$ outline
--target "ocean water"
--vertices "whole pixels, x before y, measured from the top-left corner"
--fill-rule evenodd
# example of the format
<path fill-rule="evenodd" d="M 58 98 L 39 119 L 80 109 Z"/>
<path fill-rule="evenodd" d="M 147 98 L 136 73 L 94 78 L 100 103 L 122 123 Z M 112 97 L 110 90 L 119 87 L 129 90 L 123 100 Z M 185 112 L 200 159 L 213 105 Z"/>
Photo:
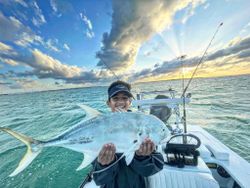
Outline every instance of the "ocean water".
<path fill-rule="evenodd" d="M 194 79 L 190 86 L 188 92 L 192 93 L 191 103 L 187 105 L 187 124 L 195 124 L 201 126 L 234 151 L 250 162 L 250 100 L 249 96 L 250 90 L 250 75 L 218 78 L 206 78 Z M 67 90 L 51 91 L 0 96 L 0 127 L 7 127 L 37 139 L 44 140 L 52 138 L 75 124 L 85 118 L 85 113 L 77 104 L 86 104 L 104 113 L 110 113 L 106 105 L 106 93 L 107 87 L 93 87 L 91 88 L 71 89 Z M 44 149 L 38 157 L 22 172 L 14 177 L 7 177 L 14 170 L 25 153 L 27 149 L 20 142 L 7 134 L 0 132 L 0 187 L 12 188 L 15 187 L 78 187 L 85 176 L 89 168 L 78 171 L 74 170 L 80 165 L 84 155 L 67 149 L 54 147 Z M 134 93 L 141 91 L 166 90 L 170 88 L 177 90 L 177 96 L 181 96 L 181 81 L 177 80 L 173 81 L 164 81 L 148 83 L 142 83 L 133 85 L 133 89 Z"/>

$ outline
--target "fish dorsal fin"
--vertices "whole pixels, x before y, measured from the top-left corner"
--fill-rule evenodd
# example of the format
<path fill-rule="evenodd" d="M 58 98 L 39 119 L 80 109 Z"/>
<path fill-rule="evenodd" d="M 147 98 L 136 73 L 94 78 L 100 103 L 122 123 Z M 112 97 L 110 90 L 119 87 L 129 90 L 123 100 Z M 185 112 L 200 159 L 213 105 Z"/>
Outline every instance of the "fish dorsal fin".
<path fill-rule="evenodd" d="M 98 111 L 86 105 L 82 104 L 78 104 L 78 106 L 84 110 L 86 114 L 85 120 L 91 119 L 96 117 L 102 114 Z"/>
<path fill-rule="evenodd" d="M 86 152 L 82 155 L 84 155 L 84 158 L 82 162 L 78 168 L 76 170 L 78 171 L 88 166 L 96 157 L 96 155 L 95 155 L 92 153 L 93 154 Z"/>

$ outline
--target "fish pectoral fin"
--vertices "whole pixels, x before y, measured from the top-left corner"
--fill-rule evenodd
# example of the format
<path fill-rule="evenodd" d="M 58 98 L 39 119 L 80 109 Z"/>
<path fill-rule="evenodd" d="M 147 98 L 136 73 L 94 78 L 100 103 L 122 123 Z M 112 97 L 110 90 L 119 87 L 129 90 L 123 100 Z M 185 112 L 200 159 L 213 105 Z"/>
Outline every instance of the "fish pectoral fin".
<path fill-rule="evenodd" d="M 135 143 L 125 152 L 124 153 L 126 164 L 129 165 L 132 161 L 134 157 L 135 153 L 136 150 L 140 148 L 139 147 L 141 143 L 142 142 L 138 141 Z"/>
<path fill-rule="evenodd" d="M 102 114 L 98 111 L 86 105 L 82 104 L 78 104 L 78 106 L 84 110 L 86 114 L 85 121 L 87 119 L 91 119 L 96 117 Z"/>
<path fill-rule="evenodd" d="M 94 160 L 96 156 L 92 154 L 88 153 L 84 153 L 83 156 L 84 154 L 84 158 L 82 162 L 76 170 L 78 171 L 86 167 Z"/>
<path fill-rule="evenodd" d="M 113 163 L 105 168 L 101 169 L 102 170 L 94 171 L 93 174 L 95 174 L 100 173 L 110 168 L 115 165 L 125 156 L 123 152 L 122 156 L 121 156 Z"/>
<path fill-rule="evenodd" d="M 134 151 L 131 152 L 126 154 L 125 157 L 126 164 L 129 165 L 132 161 L 134 157 L 135 153 Z"/>
<path fill-rule="evenodd" d="M 124 157 L 125 157 L 126 164 L 129 165 L 132 161 L 134 157 L 135 153 L 135 149 L 136 151 L 139 147 L 141 143 L 140 140 L 139 142 L 135 142 L 127 151 L 122 154 L 122 156 L 121 156 L 113 163 L 107 167 L 103 169 L 96 171 L 93 172 L 94 174 L 103 172 L 104 171 L 110 168 L 116 164 Z"/>

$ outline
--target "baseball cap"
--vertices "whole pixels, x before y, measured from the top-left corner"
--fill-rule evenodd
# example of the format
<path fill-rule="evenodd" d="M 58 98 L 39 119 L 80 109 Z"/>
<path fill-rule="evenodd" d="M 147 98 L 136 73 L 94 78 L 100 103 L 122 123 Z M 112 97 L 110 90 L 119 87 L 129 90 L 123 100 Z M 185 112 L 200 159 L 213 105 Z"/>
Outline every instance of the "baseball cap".
<path fill-rule="evenodd" d="M 115 85 L 108 90 L 108 94 L 109 98 L 113 97 L 115 95 L 120 92 L 122 92 L 126 94 L 127 96 L 132 97 L 133 97 L 133 96 L 130 91 L 130 89 L 126 86 L 122 84 L 119 84 Z"/>

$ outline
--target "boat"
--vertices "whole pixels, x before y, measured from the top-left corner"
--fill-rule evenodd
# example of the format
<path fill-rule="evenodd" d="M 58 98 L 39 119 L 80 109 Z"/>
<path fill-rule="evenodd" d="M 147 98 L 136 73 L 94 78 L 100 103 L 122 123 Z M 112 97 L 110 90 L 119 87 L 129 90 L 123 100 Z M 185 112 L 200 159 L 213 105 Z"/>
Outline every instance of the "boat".
<path fill-rule="evenodd" d="M 145 178 L 146 186 L 148 188 L 164 188 L 164 187 L 179 188 L 250 188 L 250 163 L 249 163 L 209 133 L 199 125 L 187 125 L 186 116 L 186 104 L 190 103 L 191 97 L 191 93 L 187 94 L 187 90 L 198 68 L 202 63 L 204 58 L 216 35 L 223 23 L 220 23 L 215 32 L 206 49 L 197 64 L 186 86 L 184 88 L 184 74 L 182 78 L 182 93 L 180 97 L 176 99 L 176 91 L 170 88 L 169 90 L 161 91 L 151 91 L 141 92 L 136 95 L 136 100 L 132 100 L 132 104 L 136 110 L 142 113 L 150 113 L 156 116 L 164 122 L 171 132 L 171 137 L 165 138 L 165 143 L 157 147 L 157 151 L 162 153 L 164 157 L 164 169 L 150 177 Z M 97 187 L 89 175 L 85 182 L 82 183 L 80 187 L 92 188 Z M 167 123 L 170 115 L 176 120 L 171 124 Z M 187 56 L 182 54 L 178 59 L 181 61 Z M 147 94 L 152 98 L 143 98 Z M 182 105 L 183 113 L 179 112 Z M 158 108 L 158 113 L 153 112 Z M 153 95 L 157 95 L 153 98 L 152 97 Z"/>
<path fill-rule="evenodd" d="M 198 125 L 189 125 L 185 128 L 185 124 L 182 116 L 180 112 L 180 107 L 184 104 L 190 103 L 191 97 L 189 94 L 185 97 L 176 98 L 176 91 L 170 89 L 166 91 L 151 91 L 137 94 L 136 100 L 132 100 L 133 107 L 138 111 L 142 113 L 152 113 L 152 107 L 161 109 L 168 108 L 171 113 L 171 117 L 175 119 L 174 123 L 172 125 L 166 124 L 171 131 L 171 137 L 166 138 L 164 145 L 158 146 L 157 151 L 162 153 L 165 162 L 163 170 L 149 177 L 145 178 L 147 188 L 161 188 L 165 187 L 178 188 L 246 188 L 250 188 L 250 163 L 249 163 L 201 127 Z M 144 99 L 145 94 L 164 94 L 167 92 L 165 96 L 170 95 L 168 98 L 162 98 Z M 88 182 L 86 180 L 83 187 L 90 188 L 97 187 L 93 180 Z"/>

